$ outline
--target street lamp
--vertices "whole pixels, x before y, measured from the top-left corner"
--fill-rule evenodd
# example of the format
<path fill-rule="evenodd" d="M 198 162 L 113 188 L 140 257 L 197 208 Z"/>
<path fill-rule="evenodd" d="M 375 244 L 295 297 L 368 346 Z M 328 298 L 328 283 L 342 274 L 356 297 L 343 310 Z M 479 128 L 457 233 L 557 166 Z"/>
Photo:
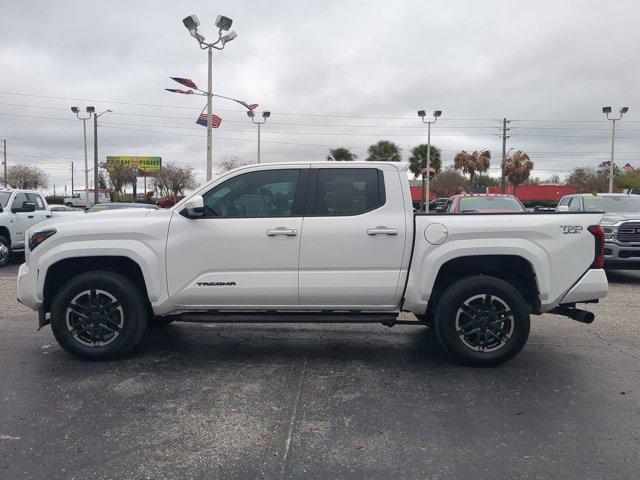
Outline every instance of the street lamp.
<path fill-rule="evenodd" d="M 610 106 L 602 108 L 602 112 L 605 114 L 607 119 L 612 121 L 611 153 L 610 162 L 609 169 L 610 167 L 609 178 L 609 193 L 613 193 L 614 167 L 614 156 L 615 134 L 616 121 L 620 120 L 624 114 L 628 113 L 629 107 L 621 107 L 619 110 L 619 117 L 611 117 L 612 108 Z"/>
<path fill-rule="evenodd" d="M 113 112 L 109 109 L 108 109 L 99 114 L 95 113 L 95 107 L 87 107 L 87 112 L 93 113 L 94 127 L 94 182 L 93 180 L 94 188 L 94 204 L 99 204 L 99 187 L 98 152 L 98 130 L 97 132 L 98 125 L 97 121 L 99 117 L 107 113 Z"/>
<path fill-rule="evenodd" d="M 208 182 L 212 177 L 212 77 L 212 49 L 223 50 L 226 44 L 237 37 L 236 31 L 232 31 L 225 35 L 222 34 L 231 28 L 233 22 L 230 18 L 220 15 L 217 16 L 215 24 L 218 29 L 218 37 L 216 41 L 212 43 L 207 43 L 204 36 L 197 31 L 200 23 L 196 15 L 192 15 L 183 19 L 183 23 L 192 37 L 196 39 L 200 48 L 207 51 L 208 55 L 208 85 L 206 94 L 207 98 L 207 171 L 206 178 Z"/>
<path fill-rule="evenodd" d="M 84 168 L 85 190 L 85 207 L 88 207 L 88 186 L 89 182 L 88 177 L 88 166 L 87 143 L 86 124 L 86 120 L 90 119 L 95 111 L 94 107 L 86 107 L 86 112 L 89 116 L 80 116 L 80 109 L 76 106 L 71 107 L 71 111 L 75 114 L 77 118 L 82 120 L 83 124 L 84 155 Z"/>
<path fill-rule="evenodd" d="M 430 148 L 431 126 L 434 122 L 435 124 L 437 120 L 442 114 L 442 111 L 438 110 L 433 112 L 433 120 L 426 120 L 426 110 L 419 110 L 417 113 L 421 119 L 424 124 L 427 124 L 428 136 L 427 152 L 426 173 L 426 181 L 424 173 L 422 174 L 423 182 L 423 188 L 425 203 L 425 212 L 429 213 L 428 212 L 429 207 L 430 189 L 429 183 L 430 181 Z"/>
<path fill-rule="evenodd" d="M 257 147 L 257 163 L 260 163 L 261 155 L 261 125 L 266 123 L 272 112 L 266 111 L 262 111 L 262 116 L 263 120 L 261 121 L 256 120 L 254 110 L 248 110 L 247 113 L 248 117 L 251 119 L 252 123 L 256 124 L 258 128 Z"/>

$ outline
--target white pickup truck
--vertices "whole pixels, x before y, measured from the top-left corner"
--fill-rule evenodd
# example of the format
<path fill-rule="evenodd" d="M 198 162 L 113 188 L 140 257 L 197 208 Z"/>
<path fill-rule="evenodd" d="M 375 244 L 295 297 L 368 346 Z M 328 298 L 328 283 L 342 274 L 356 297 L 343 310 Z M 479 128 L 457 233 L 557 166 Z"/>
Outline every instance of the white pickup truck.
<path fill-rule="evenodd" d="M 0 268 L 5 266 L 9 261 L 12 252 L 22 252 L 25 247 L 25 232 L 30 227 L 53 217 L 45 198 L 41 193 L 28 190 L 0 190 Z"/>
<path fill-rule="evenodd" d="M 600 213 L 416 214 L 412 207 L 406 163 L 345 162 L 266 164 L 240 167 L 209 183 L 167 210 L 125 210 L 54 220 L 30 230 L 25 262 L 19 269 L 18 293 L 21 303 L 38 312 L 40 327 L 50 322 L 58 343 L 71 354 L 88 359 L 118 358 L 130 351 L 139 341 L 148 325 L 162 325 L 174 320 L 209 322 L 380 322 L 388 326 L 408 322 L 396 319 L 400 311 L 413 312 L 420 323 L 433 327 L 446 350 L 464 363 L 489 366 L 510 359 L 522 349 L 529 335 L 530 315 L 552 311 L 589 324 L 594 314 L 574 307 L 578 302 L 594 302 L 607 295 L 607 280 L 603 268 L 603 235 Z"/>

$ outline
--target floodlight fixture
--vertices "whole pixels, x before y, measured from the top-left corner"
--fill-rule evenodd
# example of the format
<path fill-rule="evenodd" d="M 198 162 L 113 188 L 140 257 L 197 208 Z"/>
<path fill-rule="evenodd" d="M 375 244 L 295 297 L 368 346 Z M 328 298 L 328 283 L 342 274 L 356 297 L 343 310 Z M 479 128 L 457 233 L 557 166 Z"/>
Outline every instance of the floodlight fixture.
<path fill-rule="evenodd" d="M 193 36 L 193 32 L 195 32 L 200 24 L 200 23 L 196 15 L 191 15 L 183 19 L 183 23 L 185 27 Z"/>
<path fill-rule="evenodd" d="M 270 117 L 271 113 L 270 111 L 264 111 L 262 114 L 263 118 L 265 118 L 265 119 Z"/>
<path fill-rule="evenodd" d="M 419 110 L 417 113 L 420 118 L 424 118 L 426 115 L 426 111 L 424 110 Z"/>
<path fill-rule="evenodd" d="M 237 33 L 234 31 L 232 31 L 226 35 L 222 36 L 221 39 L 222 44 L 224 45 L 237 37 Z"/>
<path fill-rule="evenodd" d="M 251 110 L 249 110 L 247 111 L 247 115 L 249 118 L 253 118 L 255 115 L 253 111 Z"/>
<path fill-rule="evenodd" d="M 71 111 L 76 114 L 79 113 L 79 108 L 75 106 L 73 106 L 72 108 L 71 106 Z"/>
<path fill-rule="evenodd" d="M 87 106 L 86 108 L 86 112 L 89 113 L 94 113 L 95 111 L 95 107 L 91 106 Z"/>
<path fill-rule="evenodd" d="M 609 105 L 608 107 L 604 107 L 603 106 L 602 111 L 604 114 L 608 114 L 612 112 L 612 109 Z"/>
<path fill-rule="evenodd" d="M 620 110 L 620 114 L 626 114 L 628 112 L 629 108 L 627 107 L 621 107 Z"/>
<path fill-rule="evenodd" d="M 223 31 L 227 31 L 231 28 L 233 21 L 231 18 L 226 17 L 222 15 L 218 15 L 216 19 L 215 25 L 221 30 Z"/>
<path fill-rule="evenodd" d="M 440 117 L 442 115 L 442 111 L 438 110 L 437 110 L 433 112 L 433 116 L 436 118 Z"/>

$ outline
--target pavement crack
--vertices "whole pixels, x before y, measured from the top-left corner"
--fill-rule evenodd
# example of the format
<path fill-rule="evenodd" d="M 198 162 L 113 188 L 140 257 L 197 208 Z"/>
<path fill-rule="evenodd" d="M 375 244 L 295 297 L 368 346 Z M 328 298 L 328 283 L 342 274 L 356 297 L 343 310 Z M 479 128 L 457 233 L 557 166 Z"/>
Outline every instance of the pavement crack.
<path fill-rule="evenodd" d="M 617 350 L 621 353 L 630 357 L 636 360 L 640 360 L 640 358 L 624 350 L 616 345 L 611 341 L 603 337 L 599 334 L 591 329 L 586 329 L 592 334 L 599 339 L 604 342 L 611 347 L 615 348 Z"/>
<path fill-rule="evenodd" d="M 297 419 L 302 391 L 307 368 L 307 358 L 305 355 L 296 394 L 296 398 L 292 410 L 289 420 L 289 425 L 287 435 L 285 441 L 285 449 L 282 457 L 280 474 L 279 478 L 282 480 L 284 477 L 288 456 L 290 449 L 291 441 L 295 424 Z"/>

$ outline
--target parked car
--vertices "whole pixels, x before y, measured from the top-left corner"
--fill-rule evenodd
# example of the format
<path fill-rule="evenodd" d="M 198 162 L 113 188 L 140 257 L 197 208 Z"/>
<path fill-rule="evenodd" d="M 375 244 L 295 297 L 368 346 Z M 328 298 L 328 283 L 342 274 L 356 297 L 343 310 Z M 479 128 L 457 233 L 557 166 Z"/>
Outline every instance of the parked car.
<path fill-rule="evenodd" d="M 615 269 L 636 268 L 640 267 L 640 195 L 607 193 L 594 193 L 590 194 L 577 194 L 564 196 L 558 204 L 557 210 L 561 212 L 604 212 L 602 223 L 605 235 L 605 266 L 609 269 Z"/>
<path fill-rule="evenodd" d="M 94 192 L 92 189 L 88 191 L 89 194 L 87 199 L 85 191 L 79 191 L 74 193 L 69 197 L 65 197 L 63 201 L 66 206 L 71 207 L 77 207 L 88 208 L 94 204 Z M 107 190 L 98 190 L 98 203 L 109 202 L 111 201 L 110 195 Z"/>
<path fill-rule="evenodd" d="M 159 209 L 159 207 L 155 205 L 150 204 L 138 203 L 127 203 L 108 202 L 104 203 L 101 203 L 94 205 L 89 209 L 88 209 L 87 213 L 91 213 L 103 211 L 108 210 L 131 209 L 137 208 L 138 209 Z"/>
<path fill-rule="evenodd" d="M 0 267 L 6 266 L 12 253 L 25 251 L 25 232 L 28 228 L 53 217 L 44 196 L 39 191 L 17 190 L 0 190 Z"/>
<path fill-rule="evenodd" d="M 446 204 L 449 199 L 448 197 L 441 197 L 433 200 L 429 202 L 429 210 L 436 210 L 437 212 L 437 208 L 446 205 Z"/>
<path fill-rule="evenodd" d="M 498 194 L 461 194 L 452 196 L 441 210 L 450 213 L 524 213 L 526 210 L 523 204 L 514 195 Z"/>
<path fill-rule="evenodd" d="M 80 209 L 69 207 L 65 205 L 50 205 L 50 210 L 53 218 L 56 218 L 68 215 L 79 214 L 85 213 Z"/>
<path fill-rule="evenodd" d="M 478 365 L 492 365 L 513 358 L 523 347 L 529 335 L 530 314 L 557 313 L 589 324 L 594 314 L 574 307 L 580 302 L 592 302 L 606 295 L 608 286 L 603 264 L 601 213 L 437 215 L 412 212 L 406 163 L 356 162 L 248 164 L 209 182 L 171 209 L 105 211 L 78 221 L 60 218 L 29 230 L 32 241 L 18 275 L 18 297 L 24 305 L 39 312 L 39 326 L 50 323 L 56 339 L 71 354 L 88 359 L 120 358 L 140 341 L 148 322 L 160 325 L 176 320 L 203 322 L 352 322 L 395 324 L 400 311 L 414 312 L 420 323 L 434 327 L 444 348 L 462 362 Z"/>
<path fill-rule="evenodd" d="M 168 208 L 173 207 L 173 206 L 184 198 L 184 196 L 171 196 L 166 198 L 157 200 L 156 203 L 159 207 L 164 208 Z"/>

